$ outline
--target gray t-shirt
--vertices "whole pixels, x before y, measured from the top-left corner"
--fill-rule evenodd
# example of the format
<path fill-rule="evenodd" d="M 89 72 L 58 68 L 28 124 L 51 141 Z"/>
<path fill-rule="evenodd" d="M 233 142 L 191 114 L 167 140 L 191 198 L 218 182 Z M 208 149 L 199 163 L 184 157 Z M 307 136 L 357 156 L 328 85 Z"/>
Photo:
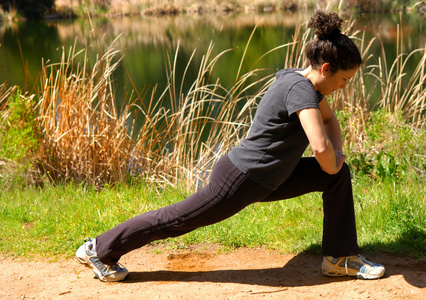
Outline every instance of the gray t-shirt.
<path fill-rule="evenodd" d="M 301 69 L 286 69 L 279 71 L 276 75 L 276 79 L 265 94 L 260 102 L 248 135 L 238 147 L 233 147 L 229 153 L 230 160 L 243 172 L 250 178 L 268 189 L 275 190 L 291 175 L 307 147 L 309 142 L 298 118 L 297 111 L 307 108 L 319 108 L 319 103 L 324 96 L 316 92 L 311 81 L 298 73 Z"/>

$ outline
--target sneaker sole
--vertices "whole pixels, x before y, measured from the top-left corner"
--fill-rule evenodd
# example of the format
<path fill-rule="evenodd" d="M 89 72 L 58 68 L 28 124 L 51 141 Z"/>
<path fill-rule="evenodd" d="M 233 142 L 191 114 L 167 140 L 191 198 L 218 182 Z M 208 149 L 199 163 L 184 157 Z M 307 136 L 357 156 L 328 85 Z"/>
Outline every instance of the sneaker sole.
<path fill-rule="evenodd" d="M 84 264 L 86 267 L 92 270 L 96 278 L 103 282 L 117 282 L 125 280 L 125 279 L 128 275 L 128 273 L 122 278 L 116 278 L 112 277 L 108 278 L 103 277 L 102 275 L 97 272 L 98 270 L 93 264 L 89 262 L 83 261 L 78 257 L 77 258 L 80 263 Z"/>
<path fill-rule="evenodd" d="M 77 258 L 79 261 L 81 263 L 86 267 L 92 270 L 96 278 L 103 282 L 115 282 L 112 280 L 106 280 L 100 275 L 96 272 L 97 270 L 97 268 L 92 265 L 92 264 L 82 260 L 78 257 Z M 120 280 L 115 280 L 118 281 L 124 280 L 124 278 Z"/>
<path fill-rule="evenodd" d="M 76 257 L 78 261 L 82 264 L 86 265 L 87 267 L 88 263 L 86 261 L 77 256 L 78 257 Z"/>
<path fill-rule="evenodd" d="M 79 256 L 77 250 L 76 256 L 77 260 L 86 267 L 92 270 L 93 271 L 96 278 L 104 282 L 108 282 L 108 281 L 103 279 L 96 271 L 97 271 L 97 268 L 91 264 L 92 263 L 86 260 L 86 259 Z"/>
<path fill-rule="evenodd" d="M 359 273 L 353 275 L 344 273 L 330 272 L 322 271 L 322 274 L 329 277 L 344 277 L 342 276 L 356 277 L 357 279 L 372 280 L 381 278 L 384 274 L 385 273 L 378 275 L 371 275 L 367 274 Z"/>
<path fill-rule="evenodd" d="M 322 274 L 329 277 L 338 277 L 349 276 L 351 275 L 340 273 L 332 272 L 328 272 L 322 271 Z"/>
<path fill-rule="evenodd" d="M 373 275 L 358 273 L 357 276 L 358 279 L 371 280 L 377 279 L 381 278 L 384 274 L 384 273 L 380 275 Z"/>
<path fill-rule="evenodd" d="M 87 256 L 83 244 L 76 252 L 76 257 L 79 262 L 84 265 L 88 268 L 91 269 L 94 273 L 95 277 L 103 282 L 114 282 L 123 281 L 128 275 L 128 271 L 127 274 L 122 278 L 116 278 L 115 276 L 109 277 L 105 277 L 101 275 L 103 274 L 99 274 L 99 270 L 97 268 L 92 262 L 88 256 Z"/>

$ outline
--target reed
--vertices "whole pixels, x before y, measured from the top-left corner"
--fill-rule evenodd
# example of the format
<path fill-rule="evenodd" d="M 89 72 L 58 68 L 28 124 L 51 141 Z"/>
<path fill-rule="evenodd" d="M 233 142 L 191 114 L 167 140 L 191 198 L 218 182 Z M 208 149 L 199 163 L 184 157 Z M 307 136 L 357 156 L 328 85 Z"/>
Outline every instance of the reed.
<path fill-rule="evenodd" d="M 188 63 L 181 82 L 176 82 L 176 67 L 178 51 L 170 59 L 167 67 L 168 77 L 168 88 L 161 95 L 159 101 L 152 96 L 149 107 L 145 108 L 139 107 L 145 118 L 143 125 L 137 137 L 133 151 L 133 159 L 136 169 L 155 175 L 149 177 L 169 184 L 179 182 L 193 187 L 205 180 L 214 162 L 234 145 L 235 141 L 243 137 L 248 129 L 248 125 L 253 114 L 256 99 L 265 91 L 269 77 L 263 78 L 250 85 L 246 84 L 248 79 L 252 77 L 259 70 L 254 70 L 241 76 L 237 75 L 234 86 L 229 89 L 221 86 L 219 82 L 210 83 L 209 79 L 214 66 L 227 50 L 212 58 L 213 43 L 203 57 L 199 68 L 198 75 L 188 91 L 184 92 L 183 87 L 187 71 L 191 63 L 193 55 Z M 254 96 L 246 96 L 246 90 L 258 83 L 261 87 Z M 145 99 L 140 98 L 138 102 L 144 103 Z M 165 112 L 164 106 L 171 108 Z M 166 100 L 166 105 L 161 105 Z"/>
<path fill-rule="evenodd" d="M 122 15 L 155 15 L 159 16 L 194 13 L 202 14 L 206 13 L 251 12 L 268 12 L 282 10 L 293 10 L 311 8 L 323 9 L 332 7 L 347 12 L 358 12 L 362 13 L 367 12 L 402 11 L 412 11 L 424 9 L 424 4 L 420 1 L 393 1 L 383 0 L 377 1 L 359 0 L 355 1 L 333 0 L 326 1 L 304 0 L 219 0 L 206 1 L 186 0 L 158 0 L 154 1 L 146 0 L 89 0 L 85 1 L 61 0 L 55 0 L 55 7 L 65 15 L 71 10 L 78 15 L 84 15 L 88 13 L 95 15 L 124 16 Z"/>
<path fill-rule="evenodd" d="M 8 116 L 4 114 L 10 113 L 9 112 L 6 108 L 8 102 L 8 98 L 15 93 L 17 87 L 15 86 L 10 87 L 8 88 L 6 83 L 2 83 L 1 85 L 0 83 L 0 104 L 1 120 L 4 121 L 7 117 Z"/>
<path fill-rule="evenodd" d="M 389 112 L 389 122 L 396 124 L 400 121 L 395 117 L 400 114 L 403 120 L 413 131 L 424 130 L 426 118 L 426 71 L 426 48 L 417 49 L 409 53 L 404 53 L 402 30 L 398 27 L 396 56 L 390 68 L 387 64 L 386 52 L 382 42 L 380 36 L 367 42 L 363 32 L 358 31 L 351 34 L 351 38 L 357 40 L 360 48 L 364 63 L 345 89 L 334 93 L 330 98 L 333 107 L 340 115 L 344 115 L 343 121 L 344 135 L 347 149 L 351 152 L 362 152 L 370 155 L 377 154 L 379 150 L 369 148 L 367 133 L 368 123 L 379 109 Z M 382 46 L 382 56 L 374 57 L 368 54 L 370 48 L 377 40 Z M 414 72 L 407 71 L 408 63 L 414 63 L 416 67 Z M 349 21 L 346 33 L 350 33 L 351 25 Z M 374 89 L 379 89 L 379 93 L 374 93 Z"/>
<path fill-rule="evenodd" d="M 95 64 L 91 68 L 87 64 L 87 52 L 83 50 L 77 52 L 74 46 L 66 53 L 64 49 L 60 63 L 44 64 L 40 78 L 40 90 L 38 96 L 38 103 L 36 108 L 38 113 L 37 124 L 40 133 L 39 165 L 45 174 L 55 181 L 72 179 L 90 184 L 98 184 L 102 182 L 115 182 L 124 177 L 127 172 L 127 158 L 131 150 L 131 142 L 127 133 L 127 125 L 128 111 L 125 107 L 120 115 L 116 107 L 114 94 L 111 81 L 111 74 L 118 64 L 120 59 L 113 61 L 118 52 L 111 47 L 105 53 L 100 55 Z M 82 63 L 78 62 L 79 56 L 84 56 Z"/>
<path fill-rule="evenodd" d="M 92 67 L 88 66 L 86 50 L 77 51 L 74 46 L 67 54 L 64 48 L 61 62 L 43 65 L 37 109 L 38 114 L 37 125 L 41 133 L 39 165 L 52 180 L 73 180 L 97 185 L 122 181 L 129 174 L 141 174 L 149 181 L 166 184 L 180 183 L 185 186 L 192 187 L 204 183 L 214 162 L 244 136 L 249 128 L 257 103 L 272 81 L 272 76 L 261 76 L 253 80 L 261 70 L 254 67 L 244 75 L 237 71 L 234 85 L 229 88 L 221 86 L 220 82 L 210 83 L 210 77 L 215 65 L 229 49 L 212 57 L 212 43 L 201 60 L 197 77 L 187 92 L 183 90 L 187 72 L 192 62 L 195 52 L 189 60 L 181 82 L 176 79 L 179 46 L 174 54 L 166 53 L 168 60 L 167 70 L 168 86 L 158 97 L 156 87 L 151 91 L 135 91 L 136 98 L 128 100 L 118 113 L 110 77 L 120 60 L 113 58 L 120 53 L 111 46 Z M 294 41 L 272 50 L 285 47 L 289 48 L 286 65 L 301 63 L 297 32 Z M 242 66 L 246 51 L 240 61 Z M 142 120 L 137 125 L 136 120 Z"/>
<path fill-rule="evenodd" d="M 373 68 L 378 68 L 381 76 L 377 78 L 380 84 L 381 92 L 380 106 L 386 107 L 387 111 L 391 113 L 402 112 L 403 115 L 413 126 L 418 127 L 424 126 L 425 121 L 426 99 L 426 43 L 424 48 L 415 50 L 407 54 L 404 50 L 404 45 L 402 41 L 402 32 L 399 25 L 398 28 L 396 58 L 389 68 L 386 64 L 386 54 L 383 47 L 382 56 L 379 60 L 378 65 L 370 66 Z M 421 57 L 413 73 L 409 74 L 406 70 L 407 64 L 411 62 L 416 54 L 420 54 Z"/>
<path fill-rule="evenodd" d="M 254 1 L 248 0 L 219 0 L 207 1 L 185 0 L 158 0 L 154 1 L 144 0 L 95 0 L 85 1 L 83 6 L 81 2 L 69 0 L 56 0 L 55 5 L 59 11 L 72 9 L 85 15 L 88 11 L 92 14 L 106 14 L 110 16 L 135 15 L 174 15 L 182 13 L 193 13 L 224 12 L 247 12 L 245 11 L 267 12 L 286 9 L 293 9 L 311 7 L 315 7 L 317 2 L 313 0 L 300 0 L 296 1 L 292 0 L 273 1 L 263 0 L 258 0 Z M 339 0 L 330 1 L 336 4 Z"/>
<path fill-rule="evenodd" d="M 220 81 L 211 82 L 211 75 L 215 66 L 230 49 L 213 56 L 213 42 L 209 47 L 198 66 L 197 78 L 189 84 L 190 88 L 185 90 L 187 73 L 193 63 L 194 52 L 188 61 L 181 82 L 177 80 L 179 44 L 174 53 L 167 53 L 167 88 L 159 92 L 156 87 L 139 91 L 134 86 L 134 91 L 123 103 L 120 109 L 116 106 L 112 75 L 122 58 L 114 43 L 105 49 L 101 45 L 98 57 L 94 64 L 90 66 L 86 49 L 77 50 L 75 46 L 63 51 L 61 62 L 55 63 L 44 63 L 38 88 L 35 124 L 39 141 L 37 164 L 44 174 L 54 181 L 69 180 L 99 186 L 125 181 L 128 177 L 141 176 L 147 181 L 162 185 L 177 185 L 193 189 L 205 182 L 215 161 L 247 135 L 258 102 L 274 79 L 273 74 L 265 77 L 255 63 L 248 72 L 242 74 L 240 68 L 236 71 L 234 84 L 230 87 L 223 87 Z M 359 43 L 365 64 L 344 91 L 337 92 L 329 98 L 342 121 L 346 146 L 352 152 L 376 154 L 377 150 L 369 148 L 367 130 L 370 120 L 375 113 L 374 108 L 370 106 L 372 94 L 367 88 L 365 82 L 373 78 L 381 91 L 377 104 L 392 114 L 399 111 L 405 121 L 414 129 L 424 130 L 425 120 L 425 49 L 420 49 L 404 56 L 402 47 L 393 65 L 388 70 L 383 58 L 378 58 L 379 64 L 370 63 L 374 58 L 368 55 L 368 51 L 374 41 L 366 41 L 363 32 L 354 32 L 350 35 Z M 293 40 L 264 54 L 285 47 L 287 53 L 284 67 L 303 67 L 305 49 L 312 33 L 305 24 L 296 28 Z M 415 72 L 408 77 L 405 70 L 408 59 L 414 59 L 417 52 L 423 53 Z M 241 66 L 245 63 L 245 53 L 250 46 L 251 37 L 241 58 Z M 345 24 L 345 33 L 351 33 L 352 21 Z"/>
<path fill-rule="evenodd" d="M 250 126 L 258 102 L 274 79 L 273 75 L 267 76 L 258 76 L 262 70 L 256 68 L 256 63 L 250 71 L 244 74 L 240 74 L 242 68 L 237 69 L 234 85 L 229 88 L 224 87 L 218 82 L 210 83 L 210 77 L 215 65 L 228 50 L 223 51 L 216 56 L 212 57 L 213 44 L 211 44 L 202 59 L 199 68 L 198 75 L 188 91 L 183 91 L 185 76 L 192 61 L 193 54 L 188 63 L 181 82 L 176 82 L 176 70 L 178 50 L 172 55 L 168 54 L 168 86 L 157 101 L 152 93 L 148 108 L 138 107 L 145 119 L 137 137 L 133 151 L 132 158 L 136 170 L 151 174 L 148 178 L 170 184 L 177 183 L 192 188 L 205 183 L 215 161 L 229 150 L 245 136 Z M 289 48 L 285 64 L 290 66 L 304 63 L 300 58 L 300 31 L 296 31 L 293 41 L 271 50 L 274 51 L 280 48 Z M 242 57 L 240 67 L 244 62 L 244 57 L 251 40 L 251 36 Z M 139 96 L 139 103 L 145 103 L 145 99 Z M 163 107 L 171 107 L 167 112 Z M 252 78 L 261 78 L 256 80 Z"/>

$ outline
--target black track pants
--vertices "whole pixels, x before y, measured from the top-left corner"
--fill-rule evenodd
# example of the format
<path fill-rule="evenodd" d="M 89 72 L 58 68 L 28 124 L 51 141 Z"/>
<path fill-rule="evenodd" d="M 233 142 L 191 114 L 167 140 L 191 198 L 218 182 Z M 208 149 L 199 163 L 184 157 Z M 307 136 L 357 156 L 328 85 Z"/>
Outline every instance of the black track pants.
<path fill-rule="evenodd" d="M 225 154 L 215 165 L 211 175 L 209 184 L 184 200 L 166 207 L 140 215 L 120 224 L 96 238 L 97 243 L 96 248 L 99 259 L 104 263 L 110 265 L 116 264 L 122 255 L 156 240 L 179 236 L 200 227 L 209 225 L 223 220 L 235 214 L 251 203 L 282 200 L 291 198 L 314 191 L 323 192 L 323 200 L 324 218 L 322 251 L 324 255 L 337 257 L 358 254 L 359 250 L 357 243 L 352 191 L 350 174 L 348 166 L 344 164 L 340 172 L 335 175 L 329 175 L 322 171 L 315 158 L 302 158 L 290 178 L 275 191 L 267 189 L 253 181 L 240 171 Z"/>

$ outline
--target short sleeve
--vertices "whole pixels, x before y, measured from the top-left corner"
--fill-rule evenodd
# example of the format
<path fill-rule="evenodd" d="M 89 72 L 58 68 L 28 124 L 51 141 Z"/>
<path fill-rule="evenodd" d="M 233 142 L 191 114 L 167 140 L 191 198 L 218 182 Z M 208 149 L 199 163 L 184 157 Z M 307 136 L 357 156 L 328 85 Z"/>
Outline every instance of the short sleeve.
<path fill-rule="evenodd" d="M 294 84 L 289 91 L 287 95 L 286 103 L 288 114 L 292 118 L 296 117 L 296 113 L 302 109 L 311 108 L 319 108 L 320 97 L 322 101 L 322 99 L 315 91 L 312 84 L 305 81 L 301 81 Z"/>

